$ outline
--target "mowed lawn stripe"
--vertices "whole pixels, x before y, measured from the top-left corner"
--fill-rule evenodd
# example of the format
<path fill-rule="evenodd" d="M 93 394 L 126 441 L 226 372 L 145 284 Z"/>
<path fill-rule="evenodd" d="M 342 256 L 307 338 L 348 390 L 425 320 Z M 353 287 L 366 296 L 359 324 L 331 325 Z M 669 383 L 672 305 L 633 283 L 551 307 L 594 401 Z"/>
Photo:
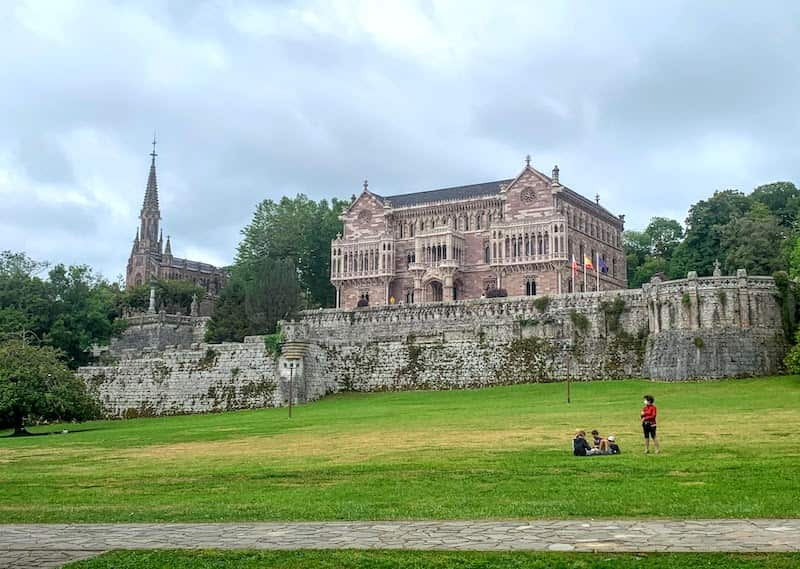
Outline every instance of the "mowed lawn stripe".
<path fill-rule="evenodd" d="M 70 434 L 23 438 L 0 438 L 0 515 L 5 522 L 196 521 L 557 518 L 562 517 L 798 517 L 800 506 L 790 498 L 800 486 L 800 446 L 795 441 L 800 425 L 800 377 L 781 377 L 692 383 L 657 383 L 633 380 L 571 384 L 572 404 L 565 403 L 566 384 L 535 384 L 466 391 L 342 394 L 296 408 L 290 421 L 285 409 L 277 409 L 67 425 Z M 624 450 L 621 456 L 577 458 L 570 455 L 570 438 L 577 427 L 615 434 Z M 654 394 L 659 411 L 659 432 L 664 450 L 661 455 L 642 455 L 638 414 L 643 393 Z M 36 428 L 39 433 L 60 430 L 62 425 Z"/>

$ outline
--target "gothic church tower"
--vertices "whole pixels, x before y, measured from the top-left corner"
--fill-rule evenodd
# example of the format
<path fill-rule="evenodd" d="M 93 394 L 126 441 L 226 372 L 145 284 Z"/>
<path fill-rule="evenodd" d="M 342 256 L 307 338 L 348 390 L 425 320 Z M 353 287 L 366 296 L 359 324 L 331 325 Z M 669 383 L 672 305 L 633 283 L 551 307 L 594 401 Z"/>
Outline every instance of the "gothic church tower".
<path fill-rule="evenodd" d="M 163 243 L 160 227 L 161 218 L 159 204 L 155 159 L 157 155 L 155 151 L 156 141 L 154 137 L 150 169 L 142 208 L 139 216 L 140 226 L 136 234 L 127 267 L 126 280 L 126 286 L 136 286 L 147 283 L 151 278 L 159 276 L 159 267 L 162 259 Z"/>

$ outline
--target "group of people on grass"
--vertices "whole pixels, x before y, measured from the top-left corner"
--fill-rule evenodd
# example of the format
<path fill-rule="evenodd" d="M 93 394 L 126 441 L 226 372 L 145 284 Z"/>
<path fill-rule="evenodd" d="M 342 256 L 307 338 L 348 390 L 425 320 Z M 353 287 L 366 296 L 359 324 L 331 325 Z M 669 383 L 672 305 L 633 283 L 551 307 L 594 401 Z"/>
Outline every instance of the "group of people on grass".
<path fill-rule="evenodd" d="M 578 456 L 609 455 L 620 454 L 620 448 L 614 435 L 610 435 L 606 438 L 601 436 L 597 430 L 591 431 L 593 445 L 587 440 L 585 431 L 578 429 L 573 440 L 573 455 Z M 645 453 L 649 453 L 651 440 L 656 453 L 661 452 L 656 437 L 656 422 L 657 410 L 654 404 L 654 397 L 650 395 L 644 395 L 644 406 L 640 414 L 644 437 Z"/>

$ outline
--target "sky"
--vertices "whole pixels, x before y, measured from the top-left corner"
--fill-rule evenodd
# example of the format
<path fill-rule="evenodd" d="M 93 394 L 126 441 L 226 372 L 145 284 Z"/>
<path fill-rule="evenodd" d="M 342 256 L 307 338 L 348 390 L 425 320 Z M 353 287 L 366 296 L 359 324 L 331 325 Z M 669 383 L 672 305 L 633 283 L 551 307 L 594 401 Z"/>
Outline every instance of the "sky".
<path fill-rule="evenodd" d="M 634 1 L 519 2 L 310 0 L 293 2 L 4 0 L 0 5 L 0 250 L 24 251 L 37 260 L 90 265 L 111 280 L 124 273 L 145 191 L 153 133 L 158 132 L 157 163 L 164 235 L 171 235 L 174 255 L 222 265 L 232 262 L 241 232 L 261 200 L 302 193 L 317 199 L 357 195 L 365 177 L 374 193 L 388 195 L 514 177 L 530 153 L 533 166 L 547 174 L 558 163 L 562 183 L 625 216 L 628 229 L 642 229 L 653 215 L 683 220 L 690 205 L 720 189 L 733 188 L 748 192 L 762 183 L 800 178 L 800 2 Z"/>

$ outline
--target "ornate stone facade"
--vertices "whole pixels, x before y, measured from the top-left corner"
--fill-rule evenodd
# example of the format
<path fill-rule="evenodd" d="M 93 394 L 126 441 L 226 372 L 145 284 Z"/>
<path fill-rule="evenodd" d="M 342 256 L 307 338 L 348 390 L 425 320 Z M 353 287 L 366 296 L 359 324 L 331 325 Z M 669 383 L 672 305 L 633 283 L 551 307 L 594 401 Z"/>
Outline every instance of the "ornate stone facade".
<path fill-rule="evenodd" d="M 224 270 L 209 264 L 172 256 L 170 236 L 164 245 L 160 222 L 161 218 L 159 205 L 155 158 L 156 158 L 154 140 L 151 164 L 142 208 L 140 214 L 140 226 L 137 230 L 128 262 L 126 274 L 126 287 L 137 286 L 148 283 L 153 277 L 165 279 L 190 281 L 206 289 L 209 296 L 214 297 L 225 284 L 226 274 Z"/>
<path fill-rule="evenodd" d="M 465 186 L 392 196 L 381 196 L 371 191 L 365 182 L 363 192 L 342 215 L 345 231 L 331 243 L 331 280 L 337 290 L 337 307 L 354 308 L 362 298 L 372 305 L 379 304 L 432 302 L 479 298 L 493 288 L 505 289 L 511 297 L 626 288 L 626 270 L 622 242 L 624 216 L 618 216 L 561 184 L 557 165 L 549 178 L 532 167 L 528 158 L 525 167 L 516 178 Z M 584 258 L 590 259 L 594 268 L 584 268 Z M 573 278 L 573 258 L 578 266 Z"/>

